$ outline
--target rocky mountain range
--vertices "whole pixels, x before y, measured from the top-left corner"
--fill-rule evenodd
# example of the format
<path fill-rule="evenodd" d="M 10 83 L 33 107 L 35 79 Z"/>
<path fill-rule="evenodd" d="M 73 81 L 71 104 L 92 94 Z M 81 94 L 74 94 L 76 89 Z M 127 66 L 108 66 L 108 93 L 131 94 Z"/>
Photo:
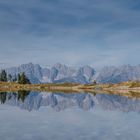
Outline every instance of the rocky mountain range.
<path fill-rule="evenodd" d="M 114 67 L 116 66 L 105 67 L 102 69 L 101 70 L 98 75 L 96 79 L 98 82 L 103 83 L 116 83 L 128 81 L 132 80 L 136 81 L 140 81 L 140 65 L 135 66 L 127 65 L 122 65 L 124 66 Z"/>
<path fill-rule="evenodd" d="M 78 68 L 71 67 L 64 65 L 63 65 L 59 63 L 56 64 L 50 68 L 42 68 L 40 65 L 36 64 L 28 63 L 30 64 L 24 64 L 18 67 L 14 67 L 6 69 L 7 73 L 13 75 L 11 76 L 16 76 L 19 74 L 17 73 L 25 72 L 25 73 L 32 83 L 61 83 L 66 82 L 83 83 L 90 83 L 92 79 L 95 74 L 95 70 L 91 67 L 89 66 L 85 66 Z"/>
<path fill-rule="evenodd" d="M 126 81 L 131 80 L 140 80 L 140 65 L 135 66 L 125 65 L 117 67 L 113 66 L 110 66 L 102 68 L 100 71 L 95 70 L 93 67 L 89 66 L 85 66 L 77 68 L 64 65 L 58 63 L 51 67 L 47 68 L 42 68 L 40 65 L 36 64 L 28 63 L 30 64 L 25 64 L 21 65 L 18 67 L 14 67 L 8 68 L 6 69 L 7 73 L 13 75 L 11 76 L 15 77 L 19 74 L 17 73 L 25 72 L 25 73 L 28 77 L 32 83 L 60 83 L 69 82 L 86 84 L 87 83 L 92 83 L 94 79 L 95 80 L 100 83 L 117 83 Z"/>

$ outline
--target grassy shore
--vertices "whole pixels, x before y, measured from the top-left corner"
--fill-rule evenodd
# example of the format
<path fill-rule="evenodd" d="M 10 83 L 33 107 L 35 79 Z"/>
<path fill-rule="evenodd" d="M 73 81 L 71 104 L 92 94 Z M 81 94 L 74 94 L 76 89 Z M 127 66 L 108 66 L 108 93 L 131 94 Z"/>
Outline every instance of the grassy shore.
<path fill-rule="evenodd" d="M 136 81 L 129 81 L 127 82 L 126 82 L 115 84 L 82 84 L 69 83 L 57 84 L 20 84 L 12 82 L 0 82 L 0 91 L 17 91 L 21 90 L 36 91 L 56 91 L 73 92 L 83 92 L 81 91 L 90 92 L 101 92 L 116 93 L 120 94 L 124 93 L 133 92 L 139 92 L 140 94 L 140 82 Z"/>
<path fill-rule="evenodd" d="M 69 83 L 61 84 L 20 84 L 13 82 L 0 82 L 0 91 L 17 91 L 21 90 L 34 91 L 77 91 L 77 88 L 78 84 Z"/>

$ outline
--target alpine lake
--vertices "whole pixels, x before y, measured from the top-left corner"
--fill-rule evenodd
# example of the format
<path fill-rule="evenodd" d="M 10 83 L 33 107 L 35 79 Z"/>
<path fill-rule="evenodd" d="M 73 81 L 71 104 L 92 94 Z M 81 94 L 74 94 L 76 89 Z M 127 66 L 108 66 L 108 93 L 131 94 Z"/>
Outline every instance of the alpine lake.
<path fill-rule="evenodd" d="M 87 93 L 83 92 L 79 93 L 50 92 L 43 92 L 21 91 L 16 92 L 0 92 L 0 140 L 140 140 L 140 98 L 123 96 L 111 94 L 99 93 L 101 94 L 91 93 Z"/>

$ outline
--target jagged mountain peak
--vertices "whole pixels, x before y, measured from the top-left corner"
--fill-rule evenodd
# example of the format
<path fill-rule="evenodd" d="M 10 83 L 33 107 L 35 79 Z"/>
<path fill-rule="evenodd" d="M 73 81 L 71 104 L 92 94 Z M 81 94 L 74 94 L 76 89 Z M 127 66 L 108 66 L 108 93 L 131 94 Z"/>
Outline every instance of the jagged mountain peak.
<path fill-rule="evenodd" d="M 56 63 L 56 65 L 55 63 L 53 67 L 60 69 L 62 67 L 68 67 L 65 65 L 60 63 Z"/>
<path fill-rule="evenodd" d="M 17 73 L 25 72 L 25 73 L 28 77 L 32 83 L 54 83 L 59 82 L 63 83 L 66 82 L 85 83 L 90 83 L 94 80 L 96 79 L 97 82 L 104 83 L 115 83 L 122 82 L 130 80 L 140 80 L 140 65 L 134 66 L 129 65 L 115 66 L 107 66 L 102 69 L 99 71 L 95 71 L 95 69 L 90 66 L 86 65 L 78 68 L 68 66 L 60 63 L 56 63 L 54 66 L 47 68 L 43 68 L 38 64 L 29 63 L 27 64 L 23 64 L 17 67 L 14 67 L 6 69 L 6 70 L 8 74 L 12 74 L 14 76 L 19 74 Z"/>
<path fill-rule="evenodd" d="M 29 63 L 27 64 L 23 64 L 17 67 L 8 68 L 7 71 L 9 73 L 13 75 L 18 75 L 18 73 L 25 72 L 25 73 L 28 77 L 32 83 L 41 83 L 39 82 L 47 83 L 60 82 L 61 80 L 61 84 L 63 82 L 67 82 L 84 83 L 89 83 L 89 77 L 93 75 L 92 71 L 93 72 L 94 71 L 93 68 L 86 66 L 77 69 L 77 68 L 67 66 L 63 64 L 59 63 L 57 63 L 53 66 L 49 68 L 43 68 L 39 65 L 37 64 Z M 79 72 L 80 71 L 82 72 Z"/>
<path fill-rule="evenodd" d="M 121 66 L 117 66 L 119 67 L 115 66 L 105 67 L 100 71 L 98 76 L 97 76 L 96 80 L 103 83 L 116 83 L 132 80 L 140 80 L 140 67 L 139 65 L 135 66 L 127 65 L 123 65 Z"/>

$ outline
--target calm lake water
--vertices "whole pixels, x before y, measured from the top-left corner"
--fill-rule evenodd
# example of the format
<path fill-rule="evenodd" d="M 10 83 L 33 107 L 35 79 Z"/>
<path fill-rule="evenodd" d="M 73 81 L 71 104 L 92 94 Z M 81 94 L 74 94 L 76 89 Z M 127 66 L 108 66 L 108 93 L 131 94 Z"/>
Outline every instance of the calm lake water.
<path fill-rule="evenodd" d="M 135 98 L 129 98 L 117 95 L 102 94 L 78 93 L 65 94 L 63 93 L 52 93 L 40 92 L 42 93 L 34 92 L 23 92 L 18 93 L 5 93 L 7 92 L 0 93 L 0 140 L 140 140 L 140 100 Z"/>

